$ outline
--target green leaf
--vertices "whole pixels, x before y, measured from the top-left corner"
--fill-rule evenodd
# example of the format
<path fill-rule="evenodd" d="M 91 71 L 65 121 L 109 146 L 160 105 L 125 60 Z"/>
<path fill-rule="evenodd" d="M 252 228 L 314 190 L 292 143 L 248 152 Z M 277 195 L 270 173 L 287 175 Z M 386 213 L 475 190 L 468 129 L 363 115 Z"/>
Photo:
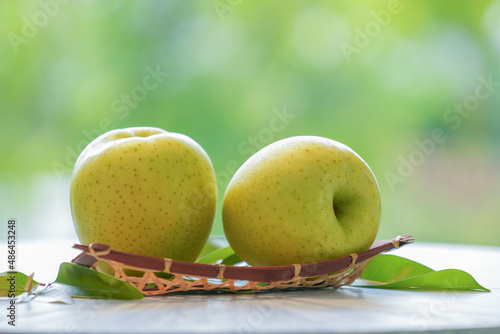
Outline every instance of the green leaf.
<path fill-rule="evenodd" d="M 434 272 L 434 270 L 426 266 L 414 261 L 401 257 L 393 255 L 378 255 L 368 264 L 361 277 L 363 279 L 383 283 L 393 282 L 416 276 L 422 275 Z"/>
<path fill-rule="evenodd" d="M 414 289 L 437 290 L 473 290 L 489 292 L 490 290 L 482 286 L 469 274 L 461 270 L 453 269 L 446 269 L 419 276 L 413 277 L 399 281 L 378 285 L 366 286 L 373 288 L 400 289 Z"/>
<path fill-rule="evenodd" d="M 221 263 L 222 264 L 230 266 L 242 262 L 241 258 L 236 254 L 234 253 L 225 258 Z"/>
<path fill-rule="evenodd" d="M 63 290 L 73 297 L 109 299 L 142 299 L 143 295 L 136 287 L 126 282 L 117 279 L 107 274 L 98 272 L 84 266 L 63 262 L 60 266 L 57 278 L 52 284 L 58 288 Z"/>
<path fill-rule="evenodd" d="M 392 255 L 379 255 L 371 261 L 360 278 L 377 283 L 370 285 L 353 285 L 357 287 L 392 289 L 409 289 L 432 290 L 459 290 L 480 291 L 489 292 L 490 290 L 482 286 L 469 274 L 461 270 L 451 269 L 436 271 L 419 263 L 400 257 Z"/>
<path fill-rule="evenodd" d="M 35 281 L 31 279 L 33 275 L 28 276 L 23 273 L 15 271 L 9 271 L 0 273 L 0 297 L 8 297 L 11 292 L 11 288 L 13 283 L 13 288 L 12 290 L 16 296 L 28 291 L 28 287 L 30 289 L 37 288 L 35 287 L 39 284 Z M 29 287 L 26 286 L 29 285 Z"/>
<path fill-rule="evenodd" d="M 231 247 L 227 246 L 228 247 L 221 248 L 214 251 L 210 253 L 198 261 L 198 263 L 203 264 L 215 264 L 215 263 L 224 261 L 227 258 L 235 254 Z"/>

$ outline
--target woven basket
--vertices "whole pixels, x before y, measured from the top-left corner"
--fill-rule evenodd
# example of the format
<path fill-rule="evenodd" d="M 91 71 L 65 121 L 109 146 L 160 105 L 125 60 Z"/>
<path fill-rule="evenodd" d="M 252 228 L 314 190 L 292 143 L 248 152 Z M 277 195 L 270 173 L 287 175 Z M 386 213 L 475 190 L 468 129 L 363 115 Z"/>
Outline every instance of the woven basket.
<path fill-rule="evenodd" d="M 76 244 L 72 247 L 83 251 L 71 262 L 96 269 L 95 264 L 100 260 L 107 262 L 115 271 L 114 277 L 130 283 L 139 289 L 145 296 L 164 294 L 183 291 L 229 291 L 233 292 L 249 290 L 256 291 L 298 288 L 315 289 L 327 287 L 337 288 L 344 285 L 349 285 L 360 276 L 368 263 L 377 255 L 413 242 L 413 237 L 409 235 L 403 235 L 390 240 L 376 241 L 369 250 L 329 260 L 313 263 L 282 266 L 233 266 L 200 264 L 169 259 L 152 257 L 112 250 L 108 245 L 95 243 L 88 246 Z"/>

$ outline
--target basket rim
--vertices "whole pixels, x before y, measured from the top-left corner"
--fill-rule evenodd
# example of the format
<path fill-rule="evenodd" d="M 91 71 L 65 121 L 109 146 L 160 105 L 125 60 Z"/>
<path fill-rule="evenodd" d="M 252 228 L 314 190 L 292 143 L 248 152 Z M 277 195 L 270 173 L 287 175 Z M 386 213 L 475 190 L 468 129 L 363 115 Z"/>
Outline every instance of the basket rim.
<path fill-rule="evenodd" d="M 266 282 L 283 281 L 297 276 L 310 277 L 322 275 L 334 272 L 368 260 L 381 253 L 412 243 L 414 240 L 412 235 L 404 235 L 388 240 L 375 241 L 369 250 L 351 254 L 345 256 L 313 263 L 273 266 L 228 266 L 217 264 L 202 264 L 136 254 L 111 249 L 109 245 L 98 243 L 88 245 L 74 244 L 73 248 L 83 251 L 71 261 L 82 266 L 92 267 L 99 259 L 121 263 L 129 267 L 144 271 L 163 272 L 197 277 L 218 278 Z"/>

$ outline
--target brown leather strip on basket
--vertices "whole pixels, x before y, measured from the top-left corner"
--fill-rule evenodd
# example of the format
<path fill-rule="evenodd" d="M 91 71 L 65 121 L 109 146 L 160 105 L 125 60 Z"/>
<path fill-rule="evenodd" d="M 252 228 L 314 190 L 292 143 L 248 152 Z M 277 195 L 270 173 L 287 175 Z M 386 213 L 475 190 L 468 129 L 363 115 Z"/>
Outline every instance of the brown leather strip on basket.
<path fill-rule="evenodd" d="M 91 255 L 91 251 L 88 246 L 83 246 L 74 244 L 73 247 L 84 251 L 72 260 L 73 263 L 76 263 L 84 266 L 91 267 L 96 264 L 98 260 L 95 256 Z M 112 251 L 108 245 L 97 243 L 92 243 L 90 248 L 92 248 L 96 255 L 100 255 L 102 251 L 108 250 L 105 255 L 109 255 Z M 104 253 L 101 255 L 104 256 Z"/>
<path fill-rule="evenodd" d="M 329 260 L 301 265 L 300 273 L 302 277 L 308 277 L 321 275 L 337 271 L 350 266 L 356 263 L 362 262 L 381 253 L 412 242 L 414 238 L 410 235 L 405 235 L 395 239 L 375 242 L 369 250 L 363 252 L 357 253 L 357 259 L 353 259 L 351 255 Z M 272 282 L 288 280 L 294 277 L 295 273 L 296 267 L 292 266 L 258 266 L 254 267 L 236 266 L 225 266 L 222 274 L 224 279 L 231 279 L 264 282 Z M 103 252 L 108 246 L 103 244 L 95 243 L 91 246 L 94 250 L 94 254 L 98 255 L 100 259 L 112 260 L 126 265 L 147 270 L 156 271 L 160 272 L 165 270 L 167 265 L 165 259 L 135 254 L 112 250 L 108 252 Z M 218 277 L 221 273 L 220 266 L 194 263 L 189 262 L 172 260 L 169 271 L 184 275 L 198 277 L 209 277 L 213 278 Z M 76 244 L 72 247 L 83 251 L 84 253 L 77 256 L 72 262 L 87 266 L 93 265 L 96 261 L 91 252 L 88 246 Z"/>
<path fill-rule="evenodd" d="M 97 259 L 102 256 L 107 255 L 111 252 L 110 247 L 108 246 L 104 249 L 101 250 L 97 249 L 101 247 L 94 247 L 97 245 L 93 244 L 90 244 L 88 248 L 89 248 L 90 255 Z"/>

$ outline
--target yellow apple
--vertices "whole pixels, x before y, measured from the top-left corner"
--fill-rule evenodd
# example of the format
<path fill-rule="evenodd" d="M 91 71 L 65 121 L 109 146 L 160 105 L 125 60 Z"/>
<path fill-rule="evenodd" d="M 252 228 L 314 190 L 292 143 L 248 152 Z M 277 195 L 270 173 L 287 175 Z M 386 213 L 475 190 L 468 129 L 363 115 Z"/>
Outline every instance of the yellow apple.
<path fill-rule="evenodd" d="M 381 217 L 381 198 L 377 181 L 366 162 L 350 148 L 334 140 L 313 136 L 297 136 L 278 141 L 264 148 L 251 157 L 240 167 L 231 180 L 224 195 L 223 206 L 223 221 L 225 234 L 232 248 L 243 260 L 252 265 L 286 265 L 316 262 L 366 250 L 371 246 L 377 234 Z"/>
<path fill-rule="evenodd" d="M 97 242 L 108 244 L 115 250 L 125 251 L 139 254 L 194 262 L 209 236 L 213 223 L 216 205 L 216 184 L 214 171 L 210 160 L 203 148 L 192 139 L 184 135 L 152 127 L 135 127 L 110 131 L 93 140 L 82 152 L 75 164 L 70 185 L 70 203 L 75 228 L 81 243 L 86 244 Z"/>

